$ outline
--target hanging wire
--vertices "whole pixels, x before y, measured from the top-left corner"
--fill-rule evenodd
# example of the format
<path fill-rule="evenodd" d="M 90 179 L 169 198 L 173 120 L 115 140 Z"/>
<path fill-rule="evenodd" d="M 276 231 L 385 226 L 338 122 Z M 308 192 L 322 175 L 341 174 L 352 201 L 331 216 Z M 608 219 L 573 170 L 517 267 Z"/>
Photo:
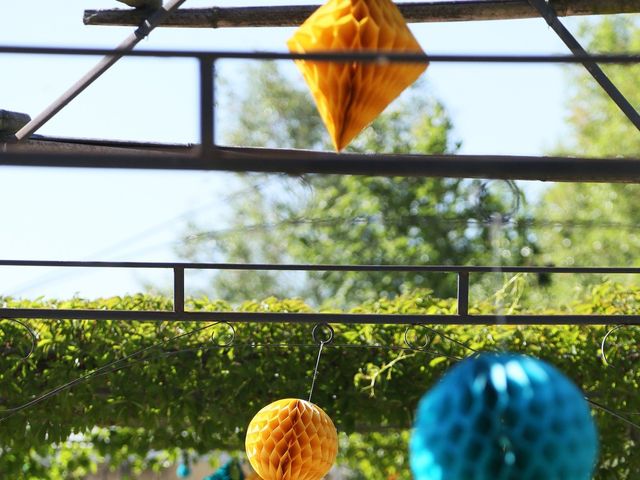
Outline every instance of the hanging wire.
<path fill-rule="evenodd" d="M 324 346 L 331 343 L 334 337 L 334 330 L 330 325 L 326 324 L 316 324 L 312 331 L 313 340 L 319 344 L 319 348 L 315 366 L 312 377 L 312 381 L 310 389 L 308 401 L 311 402 L 316 380 L 318 373 L 319 365 Z M 327 337 L 323 338 L 318 337 L 319 334 L 318 329 L 325 329 L 328 333 Z"/>
<path fill-rule="evenodd" d="M 514 180 L 488 180 L 479 183 L 476 194 L 477 201 L 474 210 L 478 218 L 476 221 L 481 224 L 489 225 L 490 227 L 494 224 L 496 215 L 500 217 L 502 223 L 506 225 L 515 219 L 520 210 L 522 199 L 524 195 Z M 502 184 L 506 185 L 510 196 L 510 200 L 505 211 L 498 212 L 491 206 L 486 206 L 486 200 L 491 199 L 490 188 L 492 184 Z"/>
<path fill-rule="evenodd" d="M 218 199 L 214 199 L 196 207 L 190 208 L 167 220 L 162 221 L 137 232 L 123 239 L 116 241 L 110 245 L 94 252 L 86 256 L 87 260 L 99 258 L 106 259 L 113 256 L 124 247 L 130 247 L 140 241 L 151 237 L 169 227 L 173 228 L 177 223 L 184 221 L 201 212 L 211 209 L 215 204 L 232 202 L 236 197 L 242 197 L 252 192 L 264 190 L 268 182 L 264 181 L 235 191 Z M 76 277 L 83 274 L 78 270 L 65 270 L 67 271 L 45 273 L 14 287 L 8 295 L 17 295 L 39 286 L 45 285 L 63 278 Z M 129 250 L 126 255 L 133 258 L 158 248 L 181 245 L 183 243 L 172 241 L 149 245 L 133 250 Z M 124 252 L 120 252 L 118 256 L 125 257 Z"/>
<path fill-rule="evenodd" d="M 621 413 L 617 411 L 605 406 L 594 400 L 589 398 L 590 397 L 585 397 L 585 399 L 588 403 L 606 413 L 614 417 L 635 429 L 640 431 L 640 424 L 635 422 L 634 422 Z M 632 413 L 631 414 L 636 415 L 639 413 Z"/>
<path fill-rule="evenodd" d="M 306 226 L 321 227 L 326 226 L 368 224 L 405 224 L 412 221 L 414 225 L 428 225 L 434 220 L 448 225 L 471 226 L 491 226 L 493 220 L 489 218 L 478 218 L 450 217 L 434 215 L 421 215 L 415 214 L 394 216 L 370 215 L 363 215 L 340 217 L 331 216 L 313 217 L 302 217 L 290 218 L 271 223 L 258 223 L 207 231 L 186 236 L 182 241 L 189 242 L 204 240 L 214 240 L 222 237 L 245 233 L 269 231 L 288 226 Z M 546 228 L 587 229 L 620 230 L 640 230 L 640 224 L 610 221 L 594 220 L 555 220 L 524 218 L 515 218 L 512 213 L 507 219 L 503 218 L 503 226 L 518 227 Z M 182 242 L 171 242 L 179 244 Z"/>

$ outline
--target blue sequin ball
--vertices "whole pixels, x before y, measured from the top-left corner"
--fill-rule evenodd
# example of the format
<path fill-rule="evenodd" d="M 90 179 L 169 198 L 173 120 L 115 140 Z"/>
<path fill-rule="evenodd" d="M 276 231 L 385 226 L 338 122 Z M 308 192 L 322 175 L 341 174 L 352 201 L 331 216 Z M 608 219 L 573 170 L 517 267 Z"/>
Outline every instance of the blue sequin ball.
<path fill-rule="evenodd" d="M 410 464 L 416 480 L 590 480 L 597 460 L 598 441 L 596 429 L 582 392 L 560 372 L 545 362 L 525 356 L 510 354 L 485 354 L 462 361 L 449 371 L 420 401 L 415 424 L 410 443 Z"/>

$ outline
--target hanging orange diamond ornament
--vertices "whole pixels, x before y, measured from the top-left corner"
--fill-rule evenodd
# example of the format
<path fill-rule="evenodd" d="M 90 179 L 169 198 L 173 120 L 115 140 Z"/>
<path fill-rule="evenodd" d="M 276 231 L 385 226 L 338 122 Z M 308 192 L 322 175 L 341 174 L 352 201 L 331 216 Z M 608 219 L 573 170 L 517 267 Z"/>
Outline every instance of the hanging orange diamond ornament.
<path fill-rule="evenodd" d="M 320 114 L 338 151 L 342 150 L 394 100 L 405 89 L 417 80 L 427 67 L 427 63 L 389 63 L 384 65 L 362 62 L 327 62 L 297 60 L 297 64 L 310 88 Z M 391 0 L 330 0 L 308 18 L 287 43 L 291 53 L 304 53 L 328 51 L 365 51 L 425 54 L 409 29 L 401 13 Z"/>
<path fill-rule="evenodd" d="M 335 461 L 338 448 L 338 442 L 336 429 L 330 417 L 321 409 L 313 403 L 298 399 L 284 399 L 269 404 L 258 412 L 249 424 L 245 442 L 247 456 L 252 467 L 263 480 L 320 480 L 326 475 Z"/>

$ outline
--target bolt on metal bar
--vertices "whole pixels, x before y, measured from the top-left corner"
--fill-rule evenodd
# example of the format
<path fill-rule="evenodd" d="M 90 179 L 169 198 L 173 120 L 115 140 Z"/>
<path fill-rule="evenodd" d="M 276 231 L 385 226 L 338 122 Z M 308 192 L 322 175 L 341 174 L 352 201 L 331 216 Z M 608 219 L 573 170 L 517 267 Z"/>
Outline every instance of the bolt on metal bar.
<path fill-rule="evenodd" d="M 469 297 L 469 272 L 458 272 L 457 304 L 457 314 L 464 316 L 468 315 Z"/>
<path fill-rule="evenodd" d="M 204 157 L 210 153 L 215 144 L 215 121 L 214 117 L 215 113 L 215 89 L 214 84 L 215 80 L 214 73 L 214 60 L 210 57 L 205 57 L 200 59 L 200 119 L 201 155 Z"/>
<path fill-rule="evenodd" d="M 127 51 L 131 50 L 155 28 L 175 10 L 187 0 L 169 0 L 167 6 L 158 9 L 131 34 L 113 51 L 109 53 L 97 64 L 61 96 L 37 116 L 15 134 L 15 141 L 21 142 L 27 139 L 35 132 L 45 124 L 125 55 Z"/>
<path fill-rule="evenodd" d="M 174 281 L 173 285 L 174 287 L 173 292 L 174 308 L 174 312 L 179 313 L 185 313 L 185 271 L 184 267 L 180 266 L 173 266 Z"/>
<path fill-rule="evenodd" d="M 582 62 L 584 66 L 598 83 L 639 131 L 640 129 L 640 115 L 615 85 L 595 62 L 589 60 Z M 589 55 L 577 40 L 562 23 L 552 5 L 544 0 L 528 0 L 531 5 L 540 13 L 547 23 L 574 54 L 579 55 Z"/>

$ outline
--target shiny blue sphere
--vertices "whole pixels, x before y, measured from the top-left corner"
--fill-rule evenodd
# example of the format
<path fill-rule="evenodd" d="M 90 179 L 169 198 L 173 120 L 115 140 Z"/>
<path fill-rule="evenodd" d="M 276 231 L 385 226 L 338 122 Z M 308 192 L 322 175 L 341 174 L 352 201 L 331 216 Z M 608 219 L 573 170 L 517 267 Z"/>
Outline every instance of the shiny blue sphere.
<path fill-rule="evenodd" d="M 450 370 L 420 401 L 410 444 L 410 463 L 415 480 L 591 480 L 597 459 L 598 443 L 596 429 L 587 403 L 581 391 L 559 371 L 545 362 L 525 356 L 510 354 L 485 354 L 464 360 Z"/>
<path fill-rule="evenodd" d="M 180 478 L 186 478 L 190 476 L 191 475 L 191 471 L 188 465 L 184 463 L 180 463 L 182 464 L 179 464 L 176 471 L 176 475 Z"/>

